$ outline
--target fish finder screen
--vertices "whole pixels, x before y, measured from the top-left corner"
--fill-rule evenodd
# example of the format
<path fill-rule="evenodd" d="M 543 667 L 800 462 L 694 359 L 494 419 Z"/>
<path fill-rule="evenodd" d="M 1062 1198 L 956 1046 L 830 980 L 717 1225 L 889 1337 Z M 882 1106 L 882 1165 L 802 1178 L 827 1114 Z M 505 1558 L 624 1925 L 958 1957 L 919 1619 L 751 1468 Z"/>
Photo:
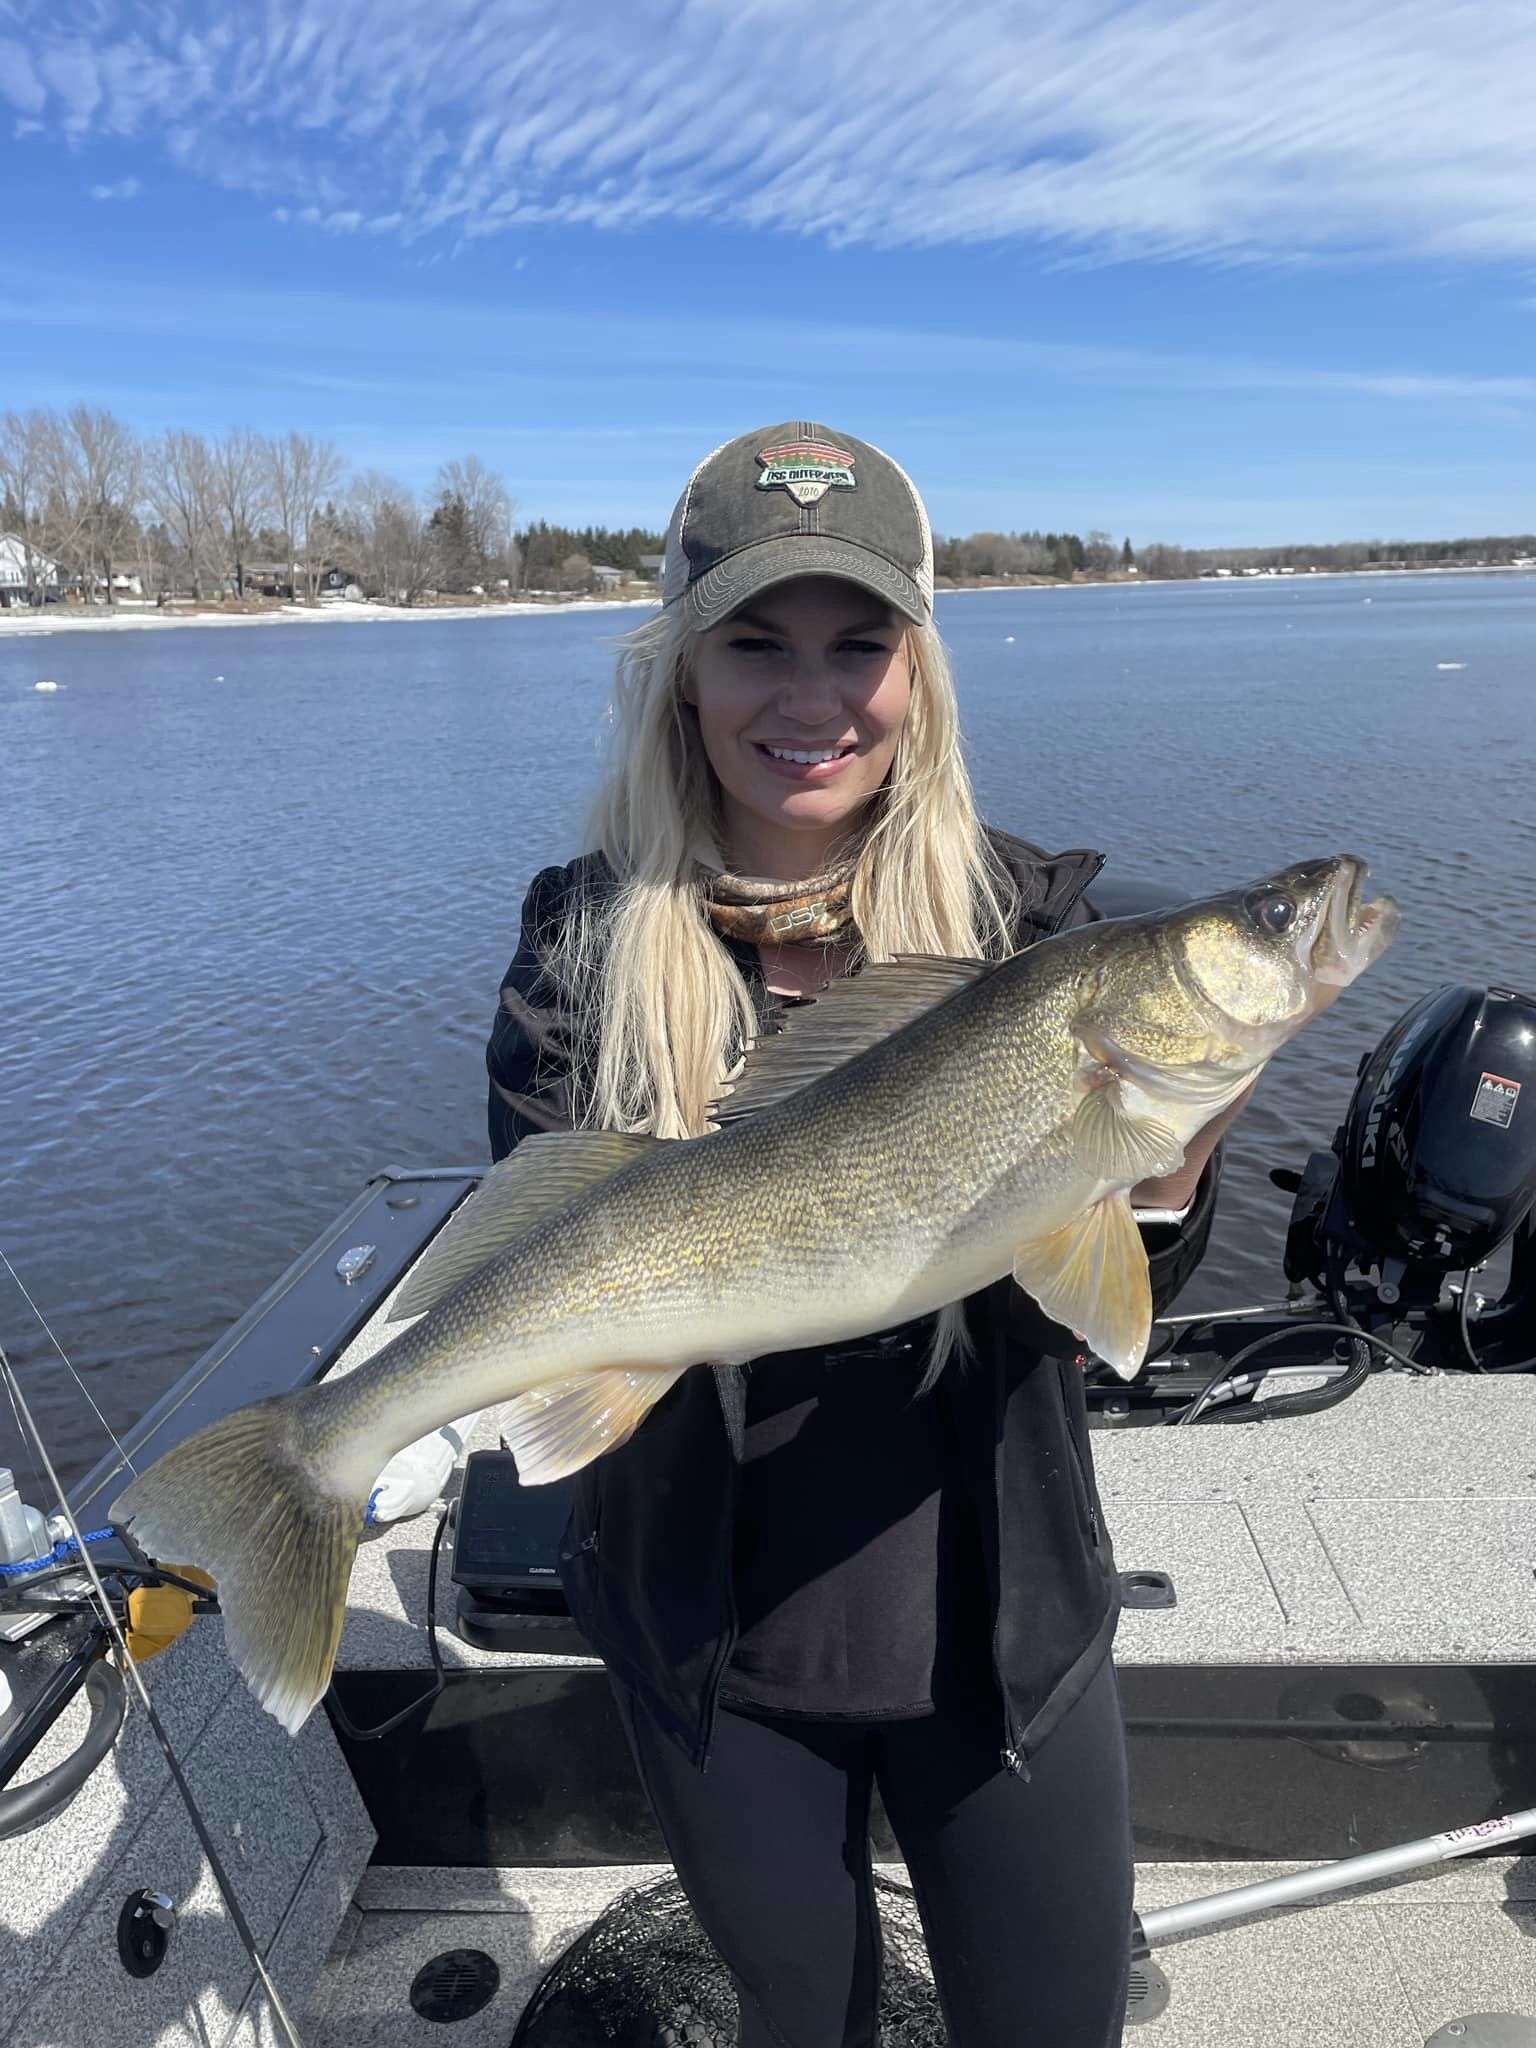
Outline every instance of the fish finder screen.
<path fill-rule="evenodd" d="M 520 1484 L 511 1452 L 482 1450 L 468 1457 L 458 1513 L 452 1574 L 455 1581 L 473 1590 L 522 1589 L 558 1582 L 558 1552 L 571 1504 L 572 1480 L 525 1488 Z"/>

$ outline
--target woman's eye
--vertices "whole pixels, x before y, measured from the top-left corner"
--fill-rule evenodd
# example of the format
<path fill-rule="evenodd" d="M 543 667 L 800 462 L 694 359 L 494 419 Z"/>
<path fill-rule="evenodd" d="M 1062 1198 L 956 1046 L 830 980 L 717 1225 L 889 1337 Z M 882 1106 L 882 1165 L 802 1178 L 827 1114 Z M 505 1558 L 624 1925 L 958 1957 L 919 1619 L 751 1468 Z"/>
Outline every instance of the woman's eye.
<path fill-rule="evenodd" d="M 757 654 L 776 651 L 778 643 L 767 638 L 758 636 L 740 636 L 732 639 L 729 644 L 733 652 L 749 654 Z"/>
<path fill-rule="evenodd" d="M 890 649 L 882 643 L 858 639 L 850 639 L 841 643 L 843 651 L 866 657 L 887 656 L 891 653 Z"/>

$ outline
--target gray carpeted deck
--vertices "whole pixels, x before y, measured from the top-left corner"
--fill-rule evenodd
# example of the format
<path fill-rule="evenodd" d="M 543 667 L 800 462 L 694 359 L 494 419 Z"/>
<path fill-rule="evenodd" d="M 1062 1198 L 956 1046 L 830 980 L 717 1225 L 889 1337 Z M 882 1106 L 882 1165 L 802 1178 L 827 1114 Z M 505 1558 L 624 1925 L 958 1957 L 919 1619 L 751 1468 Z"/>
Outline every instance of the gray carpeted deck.
<path fill-rule="evenodd" d="M 1160 2017 L 1125 2030 L 1132 2048 L 1418 2048 L 1449 2019 L 1492 2010 L 1536 2018 L 1536 1865 L 1531 1858 L 1446 1866 L 1432 1875 L 1311 1909 L 1291 1909 L 1160 1947 L 1154 1959 L 1170 1981 L 1170 2002 Z M 446 2037 L 409 2007 L 409 1985 L 420 1966 L 444 1950 L 472 1945 L 492 1955 L 501 1970 L 501 1988 L 481 2013 L 453 2028 L 460 2048 L 505 2048 L 522 2005 L 553 1958 L 622 1890 L 666 1874 L 650 1866 L 566 1872 L 371 1869 L 320 1983 L 305 2030 L 310 2048 L 414 2048 Z M 1137 1902 L 1144 1909 L 1253 1881 L 1294 1866 L 1158 1864 L 1138 1869 Z M 1025 2016 L 1020 2016 L 1019 2048 L 1036 2048 Z"/>
<path fill-rule="evenodd" d="M 1096 1430 L 1095 1462 L 1120 1568 L 1168 1571 L 1179 1596 L 1173 1611 L 1127 1612 L 1116 1643 L 1120 1664 L 1513 1662 L 1536 1659 L 1536 1380 L 1379 1376 L 1339 1410 L 1259 1427 Z M 1536 2017 L 1536 1857 L 1444 1866 L 1413 1880 L 1166 1944 L 1154 1958 L 1172 1983 L 1164 2015 L 1126 2030 L 1128 2042 L 1174 2048 L 1419 2048 L 1449 2019 L 1491 2010 Z M 444 1947 L 478 1944 L 499 1959 L 503 1987 L 481 2016 L 454 2029 L 464 2048 L 504 2044 L 539 1970 L 626 1884 L 656 1873 L 638 1871 L 372 1872 L 358 1895 L 360 1908 L 327 1971 L 315 2011 L 318 2048 L 393 2048 L 438 2037 L 405 2000 L 413 1971 Z M 341 1663 L 353 1667 L 426 1665 L 422 1616 L 430 1525 L 424 1520 L 375 1538 L 359 1557 Z M 1144 1910 L 1293 1868 L 1164 1863 L 1138 1869 L 1138 1903 Z M 462 1666 L 506 1661 L 448 1638 L 445 1657 Z M 471 1447 L 497 1443 L 494 1412 L 479 1420 Z"/>

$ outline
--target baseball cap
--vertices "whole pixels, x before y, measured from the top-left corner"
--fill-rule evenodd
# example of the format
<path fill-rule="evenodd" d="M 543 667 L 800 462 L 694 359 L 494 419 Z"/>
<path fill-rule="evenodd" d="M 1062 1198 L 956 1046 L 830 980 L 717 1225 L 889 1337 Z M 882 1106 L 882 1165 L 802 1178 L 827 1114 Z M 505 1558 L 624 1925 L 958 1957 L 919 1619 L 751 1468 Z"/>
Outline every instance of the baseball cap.
<path fill-rule="evenodd" d="M 888 455 L 861 439 L 803 420 L 762 428 L 723 444 L 696 467 L 675 509 L 667 535 L 663 575 L 663 603 L 679 605 L 700 631 L 723 620 L 755 595 L 793 578 L 817 574 L 849 580 L 878 596 L 915 624 L 932 619 L 933 571 L 931 532 L 923 503 L 909 477 Z"/>

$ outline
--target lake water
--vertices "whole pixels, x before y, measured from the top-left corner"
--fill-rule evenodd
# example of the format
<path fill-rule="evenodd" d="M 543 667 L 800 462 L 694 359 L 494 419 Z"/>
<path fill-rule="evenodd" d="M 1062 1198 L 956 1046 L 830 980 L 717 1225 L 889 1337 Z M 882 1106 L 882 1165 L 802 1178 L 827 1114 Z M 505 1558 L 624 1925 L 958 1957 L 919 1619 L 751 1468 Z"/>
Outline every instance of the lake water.
<path fill-rule="evenodd" d="M 0 637 L 1 1243 L 114 1427 L 126 1427 L 228 1326 L 381 1166 L 470 1163 L 485 1158 L 483 1046 L 530 874 L 575 852 L 618 635 L 636 614 L 588 612 L 543 618 Z M 940 597 L 939 621 L 954 651 L 975 778 L 987 817 L 1051 847 L 1097 845 L 1117 872 L 1196 890 L 1248 880 L 1302 855 L 1357 850 L 1405 906 L 1404 934 L 1382 964 L 1277 1060 L 1236 1131 L 1215 1241 L 1186 1305 L 1268 1298 L 1278 1291 L 1286 1206 L 1265 1175 L 1330 1140 L 1361 1056 L 1412 998 L 1448 980 L 1536 983 L 1536 577 L 1505 574 L 1031 590 Z M 1 1268 L 0 1327 L 66 1477 L 80 1475 L 106 1445 L 100 1428 Z M 0 1459 L 29 1465 L 1 1408 Z"/>

